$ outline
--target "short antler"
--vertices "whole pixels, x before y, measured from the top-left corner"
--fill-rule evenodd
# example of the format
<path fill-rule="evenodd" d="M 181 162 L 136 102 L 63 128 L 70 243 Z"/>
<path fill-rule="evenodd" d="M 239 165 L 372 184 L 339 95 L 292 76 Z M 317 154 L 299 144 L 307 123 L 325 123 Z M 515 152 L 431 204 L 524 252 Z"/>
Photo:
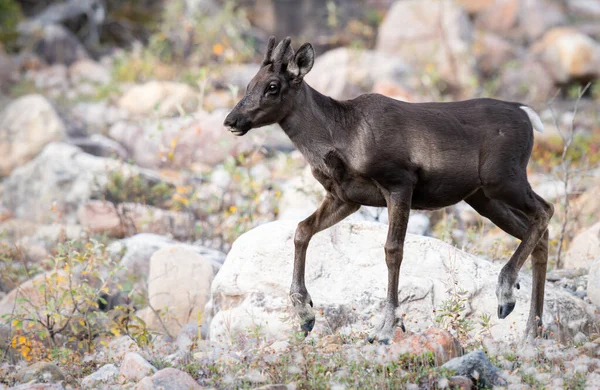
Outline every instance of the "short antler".
<path fill-rule="evenodd" d="M 272 54 L 275 43 L 275 36 L 270 36 L 268 41 L 267 50 L 267 51 L 263 60 L 262 65 L 263 66 L 269 65 L 272 61 Z"/>

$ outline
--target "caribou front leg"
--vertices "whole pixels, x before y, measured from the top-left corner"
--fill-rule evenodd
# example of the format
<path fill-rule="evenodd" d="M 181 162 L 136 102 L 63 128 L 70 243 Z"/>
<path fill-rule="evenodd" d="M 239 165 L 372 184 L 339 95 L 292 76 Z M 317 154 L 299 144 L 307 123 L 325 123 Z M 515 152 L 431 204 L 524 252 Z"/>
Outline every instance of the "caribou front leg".
<path fill-rule="evenodd" d="M 307 290 L 305 283 L 305 268 L 306 254 L 309 243 L 313 235 L 334 225 L 359 209 L 360 205 L 354 204 L 346 203 L 334 197 L 330 194 L 327 194 L 326 198 L 315 212 L 306 219 L 300 222 L 296 230 L 294 239 L 295 249 L 294 266 L 292 283 L 290 291 L 290 297 L 296 314 L 299 318 L 301 322 L 301 329 L 307 334 L 311 331 L 315 323 L 315 314 L 313 308 L 313 303 Z"/>
<path fill-rule="evenodd" d="M 396 313 L 399 305 L 398 296 L 399 274 L 403 256 L 403 248 L 411 206 L 412 190 L 408 189 L 404 189 L 399 191 L 391 192 L 386 196 L 389 218 L 389 225 L 387 239 L 385 245 L 385 250 L 386 262 L 388 270 L 388 287 L 384 317 L 382 321 L 373 331 L 369 337 L 369 342 L 378 341 L 386 344 L 392 339 L 395 327 L 399 324 L 404 331 L 405 329 L 401 317 Z"/>

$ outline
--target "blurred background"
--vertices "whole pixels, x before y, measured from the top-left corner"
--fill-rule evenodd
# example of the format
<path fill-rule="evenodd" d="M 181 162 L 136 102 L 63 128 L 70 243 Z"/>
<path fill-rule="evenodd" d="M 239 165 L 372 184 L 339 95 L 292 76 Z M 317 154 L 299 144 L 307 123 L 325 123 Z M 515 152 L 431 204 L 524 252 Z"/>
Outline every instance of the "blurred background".
<path fill-rule="evenodd" d="M 19 284 L 56 266 L 56 256 L 64 242 L 89 243 L 90 237 L 114 250 L 111 258 L 129 268 L 121 287 L 130 292 L 136 284 L 138 307 L 145 307 L 149 254 L 122 259 L 123 242 L 136 236 L 141 246 L 155 249 L 177 240 L 191 244 L 220 264 L 237 236 L 262 223 L 279 219 L 300 219 L 310 214 L 323 196 L 323 189 L 312 178 L 305 162 L 277 125 L 256 129 L 240 139 L 227 132 L 221 124 L 259 68 L 269 35 L 292 36 L 293 48 L 310 41 L 317 51 L 316 64 L 305 80 L 320 92 L 338 99 L 350 99 L 362 93 L 374 92 L 410 102 L 459 100 L 478 97 L 491 97 L 521 102 L 535 108 L 545 123 L 546 133 L 537 134 L 528 176 L 536 191 L 555 205 L 556 212 L 550 227 L 550 282 L 562 285 L 579 298 L 600 302 L 600 295 L 587 297 L 588 269 L 599 254 L 600 174 L 600 0 L 191 0 L 0 0 L 0 243 L 0 300 Z M 518 243 L 462 203 L 445 210 L 411 214 L 410 233 L 432 236 L 492 260 L 506 260 Z M 386 210 L 365 208 L 351 218 L 387 223 Z"/>
<path fill-rule="evenodd" d="M 306 81 L 316 89 L 337 99 L 350 99 L 362 93 L 375 92 L 411 102 L 456 100 L 478 97 L 491 97 L 523 102 L 537 109 L 546 125 L 546 133 L 538 134 L 530 169 L 530 180 L 543 196 L 557 203 L 552 251 L 555 264 L 576 232 L 591 223 L 568 216 L 569 202 L 582 202 L 583 193 L 598 183 L 593 173 L 597 171 L 600 134 L 600 0 L 429 0 L 425 1 L 357 0 L 348 1 L 272 0 L 67 0 L 0 0 L 0 149 L 4 157 L 0 164 L 3 236 L 6 242 L 31 242 L 25 252 L 38 259 L 53 251 L 55 241 L 28 237 L 41 226 L 60 224 L 71 237 L 81 234 L 102 235 L 110 239 L 150 232 L 199 243 L 226 252 L 235 238 L 255 225 L 275 219 L 303 218 L 319 203 L 323 190 L 311 178 L 304 161 L 277 125 L 255 130 L 243 138 L 232 137 L 221 124 L 258 69 L 269 35 L 292 36 L 296 48 L 306 41 L 313 43 L 319 56 Z M 440 212 L 414 215 L 416 233 L 435 235 L 463 247 L 470 247 L 468 229 L 486 224 L 465 205 Z M 361 212 L 365 219 L 385 219 L 385 213 L 367 208 Z M 497 246 L 498 231 L 491 227 L 489 246 Z"/>

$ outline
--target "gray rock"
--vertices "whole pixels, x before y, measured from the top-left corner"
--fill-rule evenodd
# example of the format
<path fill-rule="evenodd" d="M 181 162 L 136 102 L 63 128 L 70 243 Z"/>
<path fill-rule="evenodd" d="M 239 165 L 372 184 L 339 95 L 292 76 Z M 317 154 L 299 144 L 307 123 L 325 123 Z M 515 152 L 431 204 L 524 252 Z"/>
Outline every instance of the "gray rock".
<path fill-rule="evenodd" d="M 23 368 L 16 373 L 16 380 L 21 383 L 35 381 L 35 382 L 52 383 L 56 383 L 64 380 L 65 376 L 58 366 L 54 364 L 46 362 L 39 362 Z"/>
<path fill-rule="evenodd" d="M 158 370 L 148 362 L 140 355 L 134 352 L 131 352 L 126 354 L 121 364 L 119 371 L 119 379 L 123 381 L 139 381 L 146 377 L 155 373 Z"/>
<path fill-rule="evenodd" d="M 113 364 L 106 364 L 100 368 L 100 369 L 84 378 L 81 383 L 82 389 L 95 389 L 104 386 L 113 384 L 117 377 L 119 373 L 119 369 Z"/>
<path fill-rule="evenodd" d="M 68 142 L 80 148 L 85 152 L 92 155 L 100 157 L 113 157 L 125 160 L 129 157 L 129 153 L 122 145 L 115 141 L 100 134 L 94 134 L 89 137 L 70 138 Z"/>
<path fill-rule="evenodd" d="M 161 180 L 160 175 L 112 159 L 97 157 L 85 153 L 75 146 L 62 143 L 50 143 L 35 159 L 11 172 L 10 176 L 4 180 L 3 202 L 17 217 L 45 223 L 56 219 L 56 213 L 60 213 L 65 223 L 74 223 L 76 219 L 76 213 L 79 207 L 94 196 L 102 197 L 104 188 L 108 181 L 111 172 L 119 172 L 126 178 L 138 175 L 150 184 Z"/>
<path fill-rule="evenodd" d="M 150 259 L 155 252 L 167 246 L 176 245 L 184 247 L 201 255 L 205 260 L 209 261 L 213 269 L 214 274 L 217 273 L 225 259 L 225 254 L 219 251 L 200 246 L 183 244 L 164 236 L 148 233 L 140 233 L 128 238 L 116 241 L 107 247 L 108 253 L 115 259 L 120 258 L 120 264 L 128 269 L 119 277 L 130 275 L 147 281 L 150 265 Z"/>
<path fill-rule="evenodd" d="M 85 48 L 73 33 L 61 25 L 49 25 L 42 28 L 41 32 L 42 34 L 41 39 L 38 40 L 34 46 L 35 52 L 47 62 L 51 64 L 59 63 L 69 65 L 79 60 L 84 59 L 89 57 Z"/>
<path fill-rule="evenodd" d="M 163 389 L 176 390 L 201 390 L 202 388 L 190 375 L 180 370 L 173 368 L 166 368 L 155 373 L 153 376 L 145 378 L 134 387 L 134 390 L 159 390 Z"/>
<path fill-rule="evenodd" d="M 506 386 L 507 384 L 506 380 L 500 376 L 500 370 L 491 363 L 483 351 L 475 351 L 460 357 L 455 358 L 445 363 L 442 367 L 455 372 L 456 375 L 465 376 L 478 381 L 478 386 L 482 387 L 501 386 Z"/>

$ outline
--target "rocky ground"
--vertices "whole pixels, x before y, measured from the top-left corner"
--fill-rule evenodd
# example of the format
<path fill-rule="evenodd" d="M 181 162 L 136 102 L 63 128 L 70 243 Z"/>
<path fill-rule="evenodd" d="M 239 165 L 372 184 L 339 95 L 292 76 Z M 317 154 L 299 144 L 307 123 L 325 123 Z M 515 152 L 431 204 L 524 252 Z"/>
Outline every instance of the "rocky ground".
<path fill-rule="evenodd" d="M 600 387 L 600 197 L 600 4 L 597 0 L 409 1 L 380 1 L 329 9 L 326 22 L 292 33 L 312 37 L 319 56 L 306 81 L 321 92 L 341 100 L 372 91 L 410 102 L 458 100 L 473 97 L 494 97 L 523 102 L 539 111 L 546 129 L 536 140 L 528 171 L 533 189 L 556 207 L 549 230 L 551 243 L 544 316 L 547 337 L 528 344 L 521 341 L 530 302 L 531 274 L 528 262 L 521 271 L 516 309 L 506 320 L 497 319 L 495 289 L 498 272 L 519 243 L 462 203 L 440 211 L 411 213 L 399 292 L 407 334 L 398 329 L 391 345 L 368 345 L 365 335 L 382 313 L 387 271 L 383 257 L 387 220 L 387 210 L 365 207 L 342 223 L 314 237 L 308 250 L 307 285 L 318 313 L 315 328 L 307 337 L 299 333 L 288 300 L 293 254 L 293 234 L 297 221 L 311 214 L 325 193 L 278 125 L 255 130 L 240 139 L 229 134 L 221 124 L 257 70 L 267 36 L 288 22 L 274 2 L 175 1 L 164 7 L 160 26 L 140 42 L 121 46 L 101 35 L 102 50 L 96 50 L 91 37 L 82 38 L 69 24 L 57 23 L 35 30 L 36 17 L 26 13 L 19 35 L 36 30 L 41 44 L 0 48 L 0 271 L 0 389 L 126 388 L 145 389 L 235 388 L 462 388 L 480 387 L 592 389 Z M 96 15 L 105 32 L 119 10 L 109 0 L 106 20 Z M 310 11 L 294 16 L 313 20 Z"/>

